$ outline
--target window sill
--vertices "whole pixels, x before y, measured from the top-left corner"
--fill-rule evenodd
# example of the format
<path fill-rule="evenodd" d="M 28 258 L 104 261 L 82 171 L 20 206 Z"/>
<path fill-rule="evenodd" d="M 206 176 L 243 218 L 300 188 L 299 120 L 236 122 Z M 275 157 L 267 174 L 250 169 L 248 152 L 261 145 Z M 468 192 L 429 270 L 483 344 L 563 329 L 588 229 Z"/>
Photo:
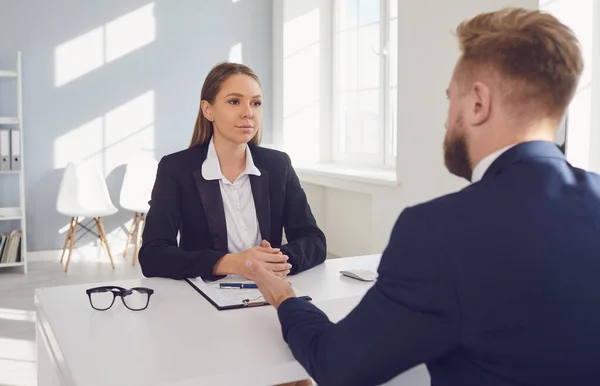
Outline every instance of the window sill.
<path fill-rule="evenodd" d="M 323 164 L 305 165 L 298 166 L 294 168 L 302 182 L 341 189 L 365 192 L 370 192 L 373 187 L 384 187 L 395 188 L 399 186 L 395 169 L 387 168 L 375 168 L 346 166 L 330 163 L 321 163 Z"/>

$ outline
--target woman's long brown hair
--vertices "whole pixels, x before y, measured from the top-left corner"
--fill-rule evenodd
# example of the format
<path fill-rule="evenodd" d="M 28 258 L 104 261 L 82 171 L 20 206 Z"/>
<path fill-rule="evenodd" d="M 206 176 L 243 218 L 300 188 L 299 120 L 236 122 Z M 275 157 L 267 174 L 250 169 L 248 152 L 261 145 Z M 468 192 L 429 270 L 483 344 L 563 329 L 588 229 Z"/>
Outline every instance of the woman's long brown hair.
<path fill-rule="evenodd" d="M 210 71 L 206 78 L 201 91 L 201 101 L 205 100 L 212 105 L 224 81 L 232 75 L 241 74 L 249 76 L 255 80 L 260 84 L 258 76 L 246 65 L 235 63 L 224 62 L 217 65 Z M 212 122 L 205 117 L 200 106 L 190 146 L 191 147 L 198 145 L 205 144 L 209 142 L 214 130 Z M 255 136 L 250 140 L 250 144 L 257 145 L 260 143 L 262 136 L 262 127 L 259 127 Z"/>

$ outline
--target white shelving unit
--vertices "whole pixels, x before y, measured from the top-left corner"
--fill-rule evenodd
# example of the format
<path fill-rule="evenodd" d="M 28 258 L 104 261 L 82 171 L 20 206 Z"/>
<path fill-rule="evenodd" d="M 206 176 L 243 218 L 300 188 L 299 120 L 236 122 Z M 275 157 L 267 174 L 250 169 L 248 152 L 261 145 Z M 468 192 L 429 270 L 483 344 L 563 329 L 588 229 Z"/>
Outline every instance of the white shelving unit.
<path fill-rule="evenodd" d="M 25 167 L 24 162 L 23 141 L 24 143 L 22 96 L 22 53 L 17 51 L 16 70 L 6 70 L 0 69 L 0 77 L 3 82 L 8 81 L 4 78 L 12 79 L 17 82 L 17 104 L 18 108 L 16 117 L 8 117 L 0 116 L 0 128 L 5 128 L 18 129 L 20 132 L 20 170 L 16 171 L 0 171 L 0 178 L 5 178 L 1 175 L 18 175 L 19 183 L 19 207 L 1 207 L 0 201 L 0 221 L 19 221 L 20 225 L 19 229 L 22 231 L 21 242 L 21 262 L 0 264 L 0 268 L 13 267 L 23 267 L 23 272 L 27 274 L 27 249 L 25 203 L 24 174 Z"/>

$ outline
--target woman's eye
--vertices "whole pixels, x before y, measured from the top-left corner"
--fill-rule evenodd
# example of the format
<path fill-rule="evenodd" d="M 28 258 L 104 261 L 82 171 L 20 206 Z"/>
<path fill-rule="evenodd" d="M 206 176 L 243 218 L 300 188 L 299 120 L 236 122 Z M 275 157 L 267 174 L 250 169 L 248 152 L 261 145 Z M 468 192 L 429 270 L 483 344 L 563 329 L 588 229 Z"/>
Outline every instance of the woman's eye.
<path fill-rule="evenodd" d="M 253 104 L 253 106 L 258 107 L 262 105 L 262 102 L 260 101 L 255 101 L 251 104 Z"/>
<path fill-rule="evenodd" d="M 228 101 L 228 103 L 234 105 L 236 105 L 240 102 L 236 99 L 232 99 Z"/>

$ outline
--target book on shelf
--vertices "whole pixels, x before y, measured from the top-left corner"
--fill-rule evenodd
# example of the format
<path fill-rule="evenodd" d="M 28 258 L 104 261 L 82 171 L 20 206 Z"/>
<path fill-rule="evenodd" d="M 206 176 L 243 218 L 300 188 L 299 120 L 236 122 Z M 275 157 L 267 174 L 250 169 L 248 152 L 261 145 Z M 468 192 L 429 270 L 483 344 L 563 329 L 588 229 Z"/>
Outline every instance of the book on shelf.
<path fill-rule="evenodd" d="M 0 242 L 0 264 L 6 264 L 17 263 L 21 262 L 21 248 L 22 230 L 15 230 L 10 233 L 2 235 Z"/>

